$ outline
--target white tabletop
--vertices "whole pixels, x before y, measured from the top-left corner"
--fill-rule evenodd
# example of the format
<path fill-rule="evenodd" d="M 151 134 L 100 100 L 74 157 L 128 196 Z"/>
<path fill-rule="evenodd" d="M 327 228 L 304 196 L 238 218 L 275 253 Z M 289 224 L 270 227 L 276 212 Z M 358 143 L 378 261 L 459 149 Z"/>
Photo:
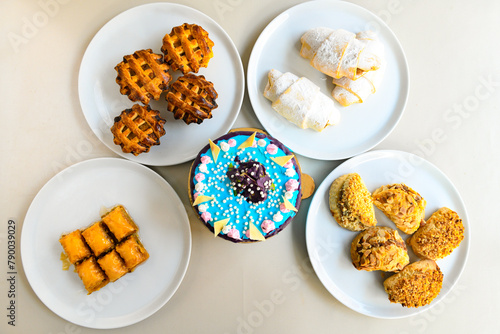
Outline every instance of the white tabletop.
<path fill-rule="evenodd" d="M 411 333 L 499 333 L 496 317 L 500 311 L 497 281 L 500 268 L 493 251 L 500 231 L 496 210 L 500 180 L 500 140 L 498 128 L 500 121 L 500 45 L 498 41 L 500 3 L 491 1 L 379 1 L 358 0 L 352 1 L 378 15 L 394 32 L 403 46 L 410 68 L 410 96 L 403 116 L 395 130 L 373 149 L 394 149 L 417 154 L 435 165 L 447 175 L 461 194 L 467 208 L 471 230 L 470 252 L 466 267 L 457 284 L 444 300 L 429 310 L 416 316 L 395 320 L 382 320 L 359 314 L 340 303 L 324 287 L 310 266 L 305 239 L 305 225 L 310 199 L 305 200 L 298 215 L 291 225 L 277 236 L 260 245 L 236 245 L 219 238 L 214 239 L 189 207 L 186 183 L 190 162 L 174 166 L 152 168 L 170 183 L 184 203 L 189 217 L 192 236 L 192 253 L 187 273 L 178 290 L 168 303 L 150 317 L 134 325 L 110 332 L 130 333 L 167 331 L 177 333 L 327 333 L 334 332 Z M 0 223 L 0 302 L 1 308 L 0 333 L 90 333 L 100 331 L 74 325 L 57 316 L 40 301 L 30 286 L 23 271 L 19 243 L 23 221 L 31 201 L 46 182 L 61 170 L 78 162 L 99 157 L 118 157 L 98 140 L 86 122 L 78 98 L 78 70 L 84 52 L 96 32 L 108 21 L 121 12 L 148 1 L 112 1 L 27 0 L 1 2 L 1 68 L 0 93 L 4 102 L 1 112 L 2 153 Z M 236 45 L 246 70 L 253 45 L 266 25 L 281 12 L 302 1 L 193 0 L 176 2 L 191 6 L 214 19 L 228 34 Z M 342 161 L 320 161 L 299 156 L 303 171 L 313 176 L 317 185 Z M 16 255 L 15 296 L 10 296 L 8 259 L 9 221 L 15 221 Z M 246 94 L 234 127 L 261 127 Z M 9 305 L 15 301 L 15 326 L 8 325 Z"/>

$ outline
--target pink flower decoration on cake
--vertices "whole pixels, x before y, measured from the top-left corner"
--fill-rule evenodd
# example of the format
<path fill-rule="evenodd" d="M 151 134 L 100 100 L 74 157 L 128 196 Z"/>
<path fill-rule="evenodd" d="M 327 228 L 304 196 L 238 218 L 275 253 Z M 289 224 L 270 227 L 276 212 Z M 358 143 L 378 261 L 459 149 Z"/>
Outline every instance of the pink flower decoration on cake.
<path fill-rule="evenodd" d="M 269 144 L 266 149 L 267 152 L 272 155 L 276 154 L 278 152 L 278 148 L 277 146 L 273 144 Z"/>
<path fill-rule="evenodd" d="M 293 191 L 297 190 L 299 186 L 299 182 L 298 181 L 294 179 L 291 179 L 285 183 L 286 191 Z"/>
<path fill-rule="evenodd" d="M 227 236 L 234 239 L 239 239 L 237 240 L 241 239 L 240 236 L 240 234 L 238 230 L 234 228 L 233 228 L 228 231 Z"/>
<path fill-rule="evenodd" d="M 283 213 L 288 213 L 290 210 L 286 208 L 284 203 L 281 203 L 280 206 L 280 211 Z"/>
<path fill-rule="evenodd" d="M 205 179 L 205 175 L 201 173 L 199 173 L 195 175 L 195 180 L 199 182 L 204 180 Z"/>
<path fill-rule="evenodd" d="M 206 156 L 202 156 L 201 159 L 201 163 L 206 164 L 210 163 L 211 162 L 212 162 L 211 158 L 209 156 L 205 155 Z"/>
<path fill-rule="evenodd" d="M 250 239 L 250 231 L 248 228 L 244 233 L 246 237 Z"/>
<path fill-rule="evenodd" d="M 270 220 L 265 220 L 261 223 L 261 227 L 264 233 L 266 234 L 274 230 L 275 228 L 274 222 Z"/>
<path fill-rule="evenodd" d="M 201 214 L 201 218 L 206 222 L 209 222 L 207 221 L 211 220 L 211 214 L 208 212 L 204 212 Z"/>
<path fill-rule="evenodd" d="M 200 192 L 197 192 L 193 194 L 193 200 L 197 200 L 195 199 L 200 195 L 204 195 Z"/>
<path fill-rule="evenodd" d="M 292 159 L 291 158 L 288 162 L 283 165 L 283 167 L 287 169 L 292 167 L 293 165 Z"/>
<path fill-rule="evenodd" d="M 232 138 L 228 140 L 228 143 L 230 147 L 232 147 L 236 146 L 236 140 Z"/>

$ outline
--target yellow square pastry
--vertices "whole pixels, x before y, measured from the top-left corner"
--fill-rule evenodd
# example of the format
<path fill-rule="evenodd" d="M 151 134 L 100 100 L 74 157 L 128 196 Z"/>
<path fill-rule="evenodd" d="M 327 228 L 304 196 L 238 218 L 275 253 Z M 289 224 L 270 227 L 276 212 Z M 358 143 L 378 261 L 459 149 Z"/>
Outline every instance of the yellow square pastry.
<path fill-rule="evenodd" d="M 67 256 L 70 263 L 74 264 L 92 255 L 91 251 L 85 242 L 83 238 L 80 230 L 76 230 L 68 234 L 62 236 L 59 240 Z"/>
<path fill-rule="evenodd" d="M 107 284 L 109 281 L 107 277 L 96 261 L 95 257 L 90 257 L 76 265 L 76 270 L 84 285 L 89 295 L 93 292 L 98 290 Z"/>
<path fill-rule="evenodd" d="M 98 259 L 98 263 L 104 271 L 108 277 L 111 282 L 115 281 L 127 273 L 128 273 L 128 270 L 123 259 L 119 256 L 115 249 Z"/>
<path fill-rule="evenodd" d="M 136 232 L 137 232 L 138 228 L 126 210 L 122 205 L 117 205 L 119 206 L 114 207 L 111 211 L 102 217 L 103 222 L 104 222 L 110 231 L 119 242 Z"/>
<path fill-rule="evenodd" d="M 98 257 L 102 254 L 112 249 L 114 245 L 114 242 L 107 232 L 103 223 L 101 222 L 96 222 L 91 226 L 86 229 L 82 232 L 83 237 L 94 253 L 95 256 Z"/>
<path fill-rule="evenodd" d="M 130 271 L 134 270 L 135 267 L 148 259 L 149 255 L 136 235 L 134 234 L 126 239 L 122 242 L 116 246 L 116 250 L 125 262 L 125 264 Z"/>

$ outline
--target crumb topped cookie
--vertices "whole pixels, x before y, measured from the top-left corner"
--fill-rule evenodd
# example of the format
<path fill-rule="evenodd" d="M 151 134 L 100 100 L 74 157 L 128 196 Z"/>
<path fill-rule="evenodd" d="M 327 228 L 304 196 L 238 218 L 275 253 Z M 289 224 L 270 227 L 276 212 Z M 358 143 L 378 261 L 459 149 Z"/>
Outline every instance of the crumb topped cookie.
<path fill-rule="evenodd" d="M 443 275 L 437 264 L 432 260 L 421 260 L 408 265 L 400 272 L 388 278 L 384 282 L 384 289 L 388 294 L 389 300 L 393 303 L 398 303 L 405 307 L 418 307 L 426 305 L 432 302 L 439 293 L 442 287 L 443 279 Z"/>
<path fill-rule="evenodd" d="M 334 180 L 329 191 L 329 206 L 331 212 L 338 224 L 342 227 L 352 231 L 361 231 L 377 224 L 371 195 L 367 189 L 360 175 L 356 173 L 349 173 L 341 176 Z"/>
<path fill-rule="evenodd" d="M 459 246 L 464 237 L 464 228 L 462 220 L 456 212 L 446 207 L 442 207 L 431 215 L 431 216 L 415 233 L 411 238 L 409 242 L 415 254 L 419 257 L 425 259 L 439 260 L 451 254 L 455 248 Z"/>
<path fill-rule="evenodd" d="M 262 241 L 277 234 L 290 223 L 299 208 L 301 200 L 301 171 L 293 153 L 278 140 L 262 132 L 242 131 L 231 132 L 213 141 L 200 151 L 191 168 L 189 183 L 189 196 L 194 209 L 203 223 L 216 235 L 233 242 L 251 242 Z"/>

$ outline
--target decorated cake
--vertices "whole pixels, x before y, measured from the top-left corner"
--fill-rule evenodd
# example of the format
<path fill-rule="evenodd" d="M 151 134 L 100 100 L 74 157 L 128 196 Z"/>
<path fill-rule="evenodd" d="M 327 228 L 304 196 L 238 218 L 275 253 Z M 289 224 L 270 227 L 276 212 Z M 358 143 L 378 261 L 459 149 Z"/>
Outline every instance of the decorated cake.
<path fill-rule="evenodd" d="M 250 242 L 263 241 L 284 229 L 291 221 L 298 211 L 301 201 L 301 172 L 300 167 L 293 153 L 279 141 L 259 130 L 248 130 L 243 129 L 233 131 L 207 144 L 200 152 L 192 164 L 189 182 L 189 194 L 192 206 L 200 219 L 215 235 L 234 242 Z"/>

